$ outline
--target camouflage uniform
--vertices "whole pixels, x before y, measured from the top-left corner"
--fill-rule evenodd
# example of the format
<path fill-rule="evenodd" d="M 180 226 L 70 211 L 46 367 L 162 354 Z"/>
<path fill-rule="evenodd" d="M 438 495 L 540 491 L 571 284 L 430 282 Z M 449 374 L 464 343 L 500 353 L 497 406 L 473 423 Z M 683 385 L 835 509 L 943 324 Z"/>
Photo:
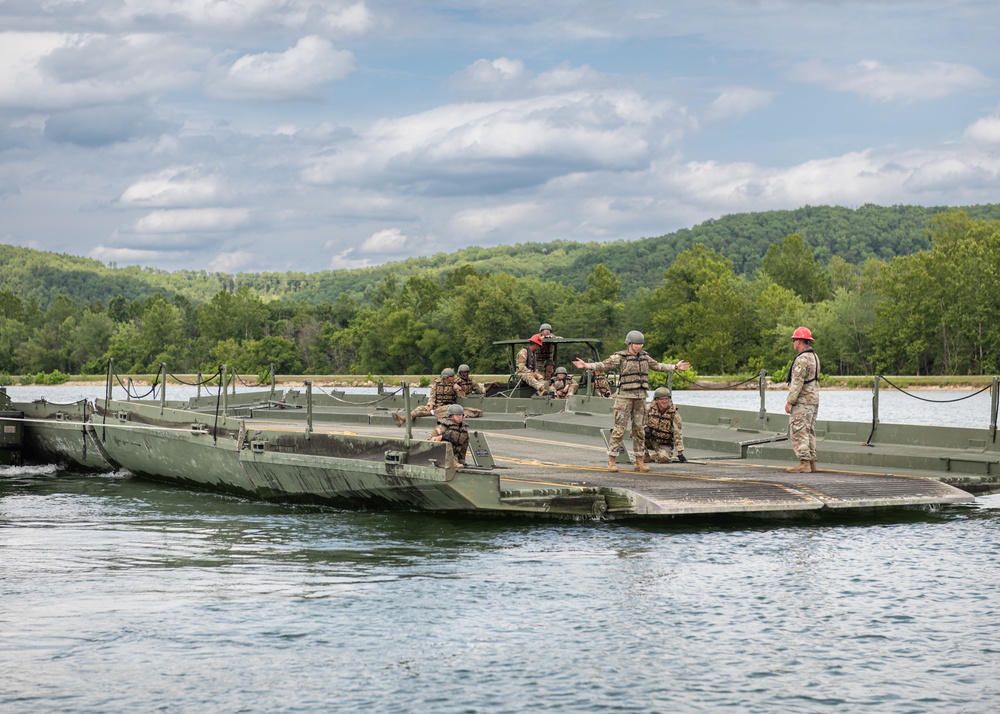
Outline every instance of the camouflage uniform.
<path fill-rule="evenodd" d="M 456 380 L 456 384 L 466 396 L 474 394 L 485 395 L 485 389 L 482 384 L 472 379 L 471 376 L 464 378 L 460 375 L 463 373 L 458 373 Z"/>
<path fill-rule="evenodd" d="M 682 420 L 675 404 L 670 400 L 664 409 L 660 409 L 655 399 L 648 407 L 645 424 L 650 430 L 650 435 L 646 440 L 646 449 L 655 451 L 657 463 L 668 463 L 673 459 L 674 449 L 679 454 L 684 451 L 682 432 Z"/>
<path fill-rule="evenodd" d="M 676 365 L 659 363 L 643 350 L 634 356 L 628 349 L 614 353 L 602 362 L 582 364 L 585 369 L 618 370 L 620 377 L 618 390 L 613 409 L 614 425 L 611 435 L 608 453 L 609 457 L 616 457 L 621 450 L 624 437 L 630 421 L 633 441 L 633 451 L 641 458 L 645 453 L 645 439 L 644 426 L 645 406 L 649 388 L 648 377 L 648 370 L 664 372 L 676 370 Z"/>
<path fill-rule="evenodd" d="M 515 376 L 519 378 L 522 382 L 532 387 L 540 394 L 544 394 L 545 384 L 541 374 L 537 372 L 537 353 L 533 353 L 527 346 L 518 352 L 516 359 L 516 365 Z"/>
<path fill-rule="evenodd" d="M 543 336 L 543 342 L 535 356 L 539 362 L 544 364 L 547 361 L 553 360 L 555 356 L 555 344 L 545 340 L 554 339 L 562 339 L 555 335 Z"/>
<path fill-rule="evenodd" d="M 800 461 L 816 461 L 816 448 L 814 427 L 818 411 L 819 397 L 819 382 L 820 362 L 815 352 L 811 347 L 807 347 L 795 356 L 789 372 L 790 387 L 787 402 L 791 407 L 789 422 L 789 437 L 794 453 Z"/>
<path fill-rule="evenodd" d="M 559 397 L 558 392 L 563 391 L 566 396 L 577 393 L 578 386 L 571 375 L 567 374 L 560 374 L 556 373 L 549 384 L 548 391 L 551 396 Z"/>
<path fill-rule="evenodd" d="M 431 386 L 428 404 L 414 408 L 410 415 L 411 419 L 415 419 L 419 417 L 432 416 L 439 419 L 447 416 L 447 408 L 452 404 L 456 404 L 458 399 L 466 395 L 457 382 L 447 383 L 444 378 L 436 378 Z M 482 410 L 469 407 L 465 409 L 465 417 L 478 417 L 482 415 Z"/>
<path fill-rule="evenodd" d="M 464 466 L 468 448 L 469 439 L 468 430 L 464 422 L 457 422 L 447 415 L 442 418 L 438 418 L 437 427 L 431 432 L 430 437 L 440 436 L 442 442 L 451 443 L 455 459 L 459 466 Z"/>
<path fill-rule="evenodd" d="M 596 395 L 607 398 L 611 396 L 611 388 L 606 376 L 602 373 L 594 371 L 592 375 L 592 381 L 594 393 Z"/>

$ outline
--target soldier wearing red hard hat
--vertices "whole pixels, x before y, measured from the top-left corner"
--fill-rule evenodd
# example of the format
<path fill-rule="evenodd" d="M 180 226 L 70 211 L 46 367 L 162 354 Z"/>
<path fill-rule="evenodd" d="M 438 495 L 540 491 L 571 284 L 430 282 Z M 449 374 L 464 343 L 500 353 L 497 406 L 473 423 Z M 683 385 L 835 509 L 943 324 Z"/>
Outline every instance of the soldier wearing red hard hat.
<path fill-rule="evenodd" d="M 543 376 L 537 369 L 537 354 L 543 343 L 541 335 L 535 333 L 529 340 L 528 344 L 517 353 L 515 375 L 524 383 L 535 389 L 538 394 L 543 395 L 546 391 L 546 385 Z"/>
<path fill-rule="evenodd" d="M 797 353 L 791 364 L 787 380 L 790 386 L 784 410 L 790 415 L 789 424 L 789 439 L 799 463 L 787 471 L 800 473 L 817 471 L 815 433 L 815 422 L 818 413 L 820 361 L 812 346 L 813 336 L 808 327 L 800 326 L 792 334 L 793 345 Z"/>

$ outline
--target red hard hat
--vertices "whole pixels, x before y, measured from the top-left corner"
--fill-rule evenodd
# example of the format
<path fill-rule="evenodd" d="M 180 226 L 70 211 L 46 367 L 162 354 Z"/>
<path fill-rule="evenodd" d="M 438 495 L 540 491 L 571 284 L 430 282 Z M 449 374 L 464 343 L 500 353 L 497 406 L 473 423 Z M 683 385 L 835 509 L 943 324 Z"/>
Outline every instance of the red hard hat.
<path fill-rule="evenodd" d="M 543 344 L 543 340 L 541 336 L 538 334 L 533 334 L 529 341 L 534 343 L 540 346 Z"/>
<path fill-rule="evenodd" d="M 813 337 L 811 332 L 808 327 L 800 326 L 794 332 L 792 336 L 792 340 L 800 340 L 813 341 Z"/>

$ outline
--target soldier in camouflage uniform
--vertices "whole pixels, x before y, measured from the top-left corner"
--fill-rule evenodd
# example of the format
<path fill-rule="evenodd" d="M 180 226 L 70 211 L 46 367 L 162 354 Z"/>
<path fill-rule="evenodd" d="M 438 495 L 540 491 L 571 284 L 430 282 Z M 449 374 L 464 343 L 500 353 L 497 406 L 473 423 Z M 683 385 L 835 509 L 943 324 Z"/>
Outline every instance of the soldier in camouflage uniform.
<path fill-rule="evenodd" d="M 544 363 L 554 358 L 554 344 L 543 341 L 546 338 L 553 338 L 558 337 L 553 334 L 551 325 L 547 323 L 543 323 L 539 329 L 539 335 L 543 340 L 538 353 L 537 358 L 539 362 Z"/>
<path fill-rule="evenodd" d="M 556 368 L 553 376 L 549 383 L 548 392 L 551 396 L 558 398 L 563 398 L 571 394 L 576 393 L 578 386 L 572 377 L 563 366 Z"/>
<path fill-rule="evenodd" d="M 457 403 L 457 399 L 466 395 L 456 383 L 455 371 L 449 367 L 442 371 L 441 376 L 432 383 L 430 390 L 428 403 L 418 407 L 411 411 L 410 416 L 411 420 L 425 416 L 434 416 L 439 419 L 446 415 L 448 406 Z M 406 418 L 397 410 L 391 414 L 393 419 L 397 426 L 403 426 Z M 482 416 L 482 411 L 471 407 L 464 412 L 469 418 Z"/>
<path fill-rule="evenodd" d="M 465 409 L 460 404 L 453 404 L 446 407 L 446 413 L 438 418 L 437 426 L 431 433 L 429 437 L 430 441 L 446 442 L 451 443 L 456 464 L 460 468 L 464 467 L 468 448 L 469 439 L 468 430 L 464 422 Z"/>
<path fill-rule="evenodd" d="M 542 374 L 537 371 L 537 354 L 542 345 L 542 337 L 536 333 L 530 339 L 529 343 L 519 351 L 516 357 L 516 365 L 515 376 L 522 382 L 535 389 L 537 393 L 541 395 L 545 394 L 545 382 Z"/>
<path fill-rule="evenodd" d="M 656 362 L 642 348 L 644 337 L 640 331 L 630 331 L 626 337 L 627 349 L 613 354 L 603 362 L 589 363 L 579 358 L 574 360 L 574 365 L 581 369 L 618 369 L 620 376 L 619 385 L 613 410 L 614 424 L 608 449 L 608 471 L 617 472 L 616 458 L 621 449 L 626 429 L 631 422 L 636 471 L 648 473 L 649 469 L 644 463 L 645 447 L 644 419 L 646 399 L 648 395 L 648 373 L 649 369 L 664 372 L 690 368 L 690 364 L 683 360 L 671 365 Z"/>
<path fill-rule="evenodd" d="M 663 386 L 655 390 L 652 403 L 648 407 L 646 414 L 645 428 L 647 432 L 646 441 L 646 449 L 654 451 L 656 463 L 668 463 L 672 460 L 675 448 L 678 461 L 683 462 L 688 461 L 683 453 L 682 422 L 679 412 L 673 402 L 670 389 Z"/>
<path fill-rule="evenodd" d="M 469 365 L 465 364 L 461 364 L 458 369 L 458 375 L 456 380 L 456 384 L 464 393 L 467 396 L 474 394 L 485 395 L 485 387 L 480 383 L 471 379 Z"/>
<path fill-rule="evenodd" d="M 814 427 L 818 411 L 820 362 L 812 346 L 813 336 L 807 327 L 798 327 L 792 335 L 793 344 L 797 353 L 791 364 L 787 381 L 790 385 L 785 410 L 790 416 L 789 423 L 789 438 L 794 452 L 799 461 L 797 466 L 787 469 L 791 473 L 817 472 L 815 433 Z"/>

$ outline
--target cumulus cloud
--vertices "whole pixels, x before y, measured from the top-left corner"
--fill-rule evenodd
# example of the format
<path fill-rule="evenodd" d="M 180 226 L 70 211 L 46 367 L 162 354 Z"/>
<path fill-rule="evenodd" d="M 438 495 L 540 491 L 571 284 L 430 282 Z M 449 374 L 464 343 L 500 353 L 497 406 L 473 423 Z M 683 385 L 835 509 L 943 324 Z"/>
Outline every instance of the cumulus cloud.
<path fill-rule="evenodd" d="M 967 128 L 964 133 L 965 138 L 974 142 L 987 145 L 1000 145 L 1000 111 L 999 111 L 990 116 L 979 119 Z"/>
<path fill-rule="evenodd" d="M 88 257 L 107 263 L 114 262 L 128 264 L 161 265 L 166 262 L 179 262 L 188 260 L 194 255 L 188 251 L 167 251 L 109 247 L 104 245 L 98 245 L 88 253 Z"/>
<path fill-rule="evenodd" d="M 189 87 L 198 81 L 196 66 L 209 56 L 204 50 L 179 46 L 154 35 L 140 34 L 115 37 L 81 34 L 0 32 L 0 105 L 36 109 L 69 108 L 80 105 L 121 102 L 155 93 Z"/>
<path fill-rule="evenodd" d="M 256 256 L 252 253 L 245 251 L 234 251 L 228 252 L 220 253 L 210 260 L 208 264 L 209 269 L 216 272 L 231 273 L 237 272 L 243 267 L 250 264 L 255 260 Z"/>
<path fill-rule="evenodd" d="M 391 228 L 375 232 L 361 243 L 357 251 L 364 254 L 399 254 L 403 252 L 407 246 L 408 241 L 408 237 L 402 233 L 399 228 Z"/>
<path fill-rule="evenodd" d="M 451 221 L 451 228 L 454 234 L 474 238 L 487 235 L 499 231 L 506 231 L 535 222 L 544 217 L 545 207 L 539 203 L 531 201 L 483 208 L 479 207 L 458 211 Z"/>
<path fill-rule="evenodd" d="M 131 207 L 165 208 L 199 206 L 216 202 L 223 192 L 220 177 L 213 175 L 203 175 L 201 168 L 194 166 L 178 166 L 168 168 L 142 178 L 127 187 L 118 200 L 121 205 Z"/>
<path fill-rule="evenodd" d="M 397 119 L 379 121 L 355 140 L 338 145 L 335 152 L 314 157 L 302 172 L 305 181 L 317 184 L 383 182 L 414 188 L 427 193 L 467 193 L 538 185 L 553 177 L 579 171 L 606 170 L 632 170 L 643 167 L 650 158 L 650 133 L 661 138 L 665 130 L 662 124 L 679 121 L 666 104 L 651 104 L 633 91 L 609 90 L 597 93 L 578 92 L 499 102 L 453 104 Z"/>
<path fill-rule="evenodd" d="M 614 79 L 587 66 L 574 66 L 569 63 L 564 63 L 550 70 L 537 74 L 528 70 L 522 60 L 501 57 L 493 60 L 479 59 L 452 77 L 450 81 L 452 88 L 463 93 L 479 97 L 524 97 L 566 92 L 584 88 L 596 88 L 613 85 Z"/>
<path fill-rule="evenodd" d="M 816 61 L 797 64 L 791 72 L 791 78 L 796 81 L 809 84 L 815 84 L 839 91 L 854 92 L 879 102 L 886 102 L 894 100 L 915 101 L 935 99 L 991 85 L 992 81 L 975 68 L 965 64 L 931 61 L 891 64 L 886 64 L 873 60 L 864 60 L 853 65 L 838 66 Z"/>
<path fill-rule="evenodd" d="M 746 87 L 737 87 L 725 90 L 709 105 L 704 114 L 704 118 L 708 121 L 720 121 L 738 118 L 770 104 L 774 98 L 772 92 Z"/>
<path fill-rule="evenodd" d="M 86 107 L 52 112 L 45 122 L 44 135 L 52 141 L 70 143 L 85 147 L 97 147 L 140 138 L 155 137 L 170 130 L 176 130 L 179 126 L 174 122 L 163 121 L 146 107 L 136 106 L 106 105 L 95 107 Z"/>
<path fill-rule="evenodd" d="M 215 96 L 230 99 L 284 100 L 319 98 L 319 86 L 345 76 L 353 70 L 353 56 L 351 52 L 336 50 L 328 40 L 315 36 L 308 36 L 299 40 L 295 46 L 284 52 L 269 52 L 245 55 L 236 60 L 224 73 L 211 83 L 210 90 Z"/>
<path fill-rule="evenodd" d="M 151 233 L 155 234 L 172 233 L 231 231 L 244 226 L 249 222 L 250 210 L 243 208 L 193 208 L 188 209 L 156 210 L 152 211 L 135 222 L 132 229 L 137 233 Z"/>

